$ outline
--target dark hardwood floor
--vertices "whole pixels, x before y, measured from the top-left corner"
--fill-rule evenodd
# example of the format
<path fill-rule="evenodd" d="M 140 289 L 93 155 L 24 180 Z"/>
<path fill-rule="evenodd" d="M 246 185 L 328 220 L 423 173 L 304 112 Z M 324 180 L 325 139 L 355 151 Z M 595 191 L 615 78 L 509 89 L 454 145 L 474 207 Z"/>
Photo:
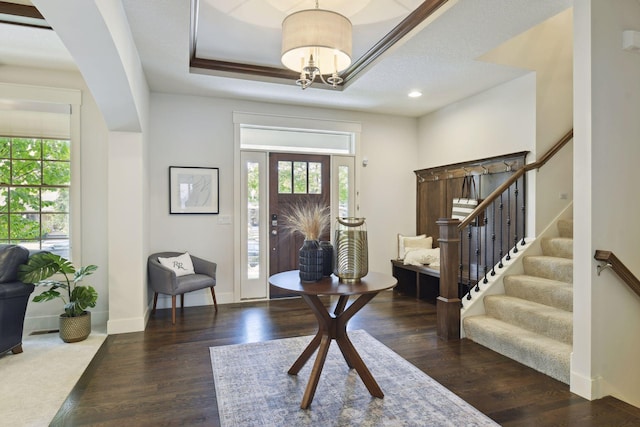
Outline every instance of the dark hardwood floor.
<path fill-rule="evenodd" d="M 190 307 L 179 313 L 176 325 L 172 327 L 170 310 L 159 310 L 150 320 L 145 332 L 109 336 L 53 420 L 52 426 L 164 426 L 219 425 L 215 393 L 208 347 L 314 334 L 316 329 L 315 319 L 301 298 L 242 304 L 220 305 L 217 315 L 211 307 Z M 435 306 L 428 302 L 390 292 L 382 292 L 350 321 L 349 330 L 363 329 L 452 391 L 503 426 L 640 426 L 640 410 L 610 397 L 590 402 L 571 393 L 568 386 L 465 339 L 453 342 L 443 342 L 436 337 L 435 322 Z"/>

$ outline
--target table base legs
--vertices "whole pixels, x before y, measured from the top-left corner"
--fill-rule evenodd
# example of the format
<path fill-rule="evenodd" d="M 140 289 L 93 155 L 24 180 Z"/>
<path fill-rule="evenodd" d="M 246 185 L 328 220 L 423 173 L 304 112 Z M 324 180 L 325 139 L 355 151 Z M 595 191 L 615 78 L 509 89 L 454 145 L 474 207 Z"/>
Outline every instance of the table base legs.
<path fill-rule="evenodd" d="M 346 327 L 349 320 L 354 315 L 371 300 L 375 297 L 376 293 L 362 294 L 345 310 L 349 296 L 340 296 L 333 315 L 328 312 L 317 295 L 301 295 L 311 308 L 318 321 L 319 329 L 316 335 L 287 372 L 292 375 L 297 375 L 302 368 L 318 348 L 318 352 L 301 404 L 301 409 L 307 409 L 312 402 L 332 339 L 336 341 L 348 366 L 355 369 L 372 396 L 380 398 L 385 396 L 348 337 Z"/>

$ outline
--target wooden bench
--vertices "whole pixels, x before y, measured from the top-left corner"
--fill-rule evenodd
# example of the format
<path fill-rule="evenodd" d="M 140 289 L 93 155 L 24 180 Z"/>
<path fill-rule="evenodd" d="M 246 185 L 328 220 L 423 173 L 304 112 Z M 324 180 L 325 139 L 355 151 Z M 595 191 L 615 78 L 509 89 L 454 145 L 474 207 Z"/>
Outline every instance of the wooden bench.
<path fill-rule="evenodd" d="M 402 260 L 396 260 L 391 260 L 392 266 L 392 275 L 398 280 L 398 284 L 395 289 L 399 294 L 411 294 L 415 293 L 417 299 L 424 298 L 431 300 L 435 300 L 439 294 L 439 284 L 440 274 L 439 269 L 431 268 L 427 266 L 404 265 Z"/>
<path fill-rule="evenodd" d="M 438 268 L 431 268 L 426 265 L 421 266 L 411 265 L 405 265 L 402 260 L 392 259 L 392 275 L 397 279 L 398 283 L 395 289 L 398 293 L 405 295 L 412 295 L 415 293 L 416 299 L 425 299 L 435 302 L 439 294 L 440 272 Z M 459 286 L 459 296 L 461 299 L 476 282 L 475 279 L 467 280 L 467 270 L 465 270 Z M 475 274 L 475 269 L 473 269 L 472 278 Z"/>

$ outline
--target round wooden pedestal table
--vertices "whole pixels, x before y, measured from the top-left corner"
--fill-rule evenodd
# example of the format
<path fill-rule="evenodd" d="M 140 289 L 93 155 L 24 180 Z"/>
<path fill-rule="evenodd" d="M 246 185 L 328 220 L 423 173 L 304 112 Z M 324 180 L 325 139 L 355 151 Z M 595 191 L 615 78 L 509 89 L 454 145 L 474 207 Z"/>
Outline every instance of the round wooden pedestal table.
<path fill-rule="evenodd" d="M 301 296 L 311 309 L 318 322 L 318 331 L 316 335 L 287 372 L 292 375 L 297 375 L 315 351 L 319 349 L 300 407 L 306 410 L 312 402 L 332 339 L 336 341 L 343 355 L 348 366 L 355 369 L 372 396 L 382 398 L 384 394 L 366 366 L 347 335 L 347 324 L 350 319 L 380 292 L 395 287 L 398 282 L 393 276 L 381 273 L 371 272 L 356 283 L 341 283 L 335 275 L 325 277 L 319 281 L 310 283 L 300 281 L 298 269 L 273 275 L 268 279 L 271 285 Z M 338 302 L 332 313 L 320 300 L 320 295 L 339 296 Z M 349 296 L 358 296 L 355 300 L 347 307 Z"/>

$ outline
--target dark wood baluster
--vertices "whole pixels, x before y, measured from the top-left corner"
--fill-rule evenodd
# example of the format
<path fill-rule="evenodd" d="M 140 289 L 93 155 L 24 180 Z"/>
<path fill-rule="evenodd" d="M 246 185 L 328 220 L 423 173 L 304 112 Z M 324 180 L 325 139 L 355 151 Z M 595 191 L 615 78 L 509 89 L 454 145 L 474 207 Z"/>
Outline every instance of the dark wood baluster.
<path fill-rule="evenodd" d="M 459 220 L 444 218 L 437 221 L 439 228 L 439 242 L 441 257 L 441 261 L 439 295 L 437 299 L 437 325 L 438 337 L 445 340 L 460 340 L 460 315 L 461 301 L 459 297 L 458 275 L 456 273 L 456 265 L 460 262 L 458 258 L 460 252 L 458 248 L 462 243 L 460 239 L 462 231 L 458 230 Z"/>

